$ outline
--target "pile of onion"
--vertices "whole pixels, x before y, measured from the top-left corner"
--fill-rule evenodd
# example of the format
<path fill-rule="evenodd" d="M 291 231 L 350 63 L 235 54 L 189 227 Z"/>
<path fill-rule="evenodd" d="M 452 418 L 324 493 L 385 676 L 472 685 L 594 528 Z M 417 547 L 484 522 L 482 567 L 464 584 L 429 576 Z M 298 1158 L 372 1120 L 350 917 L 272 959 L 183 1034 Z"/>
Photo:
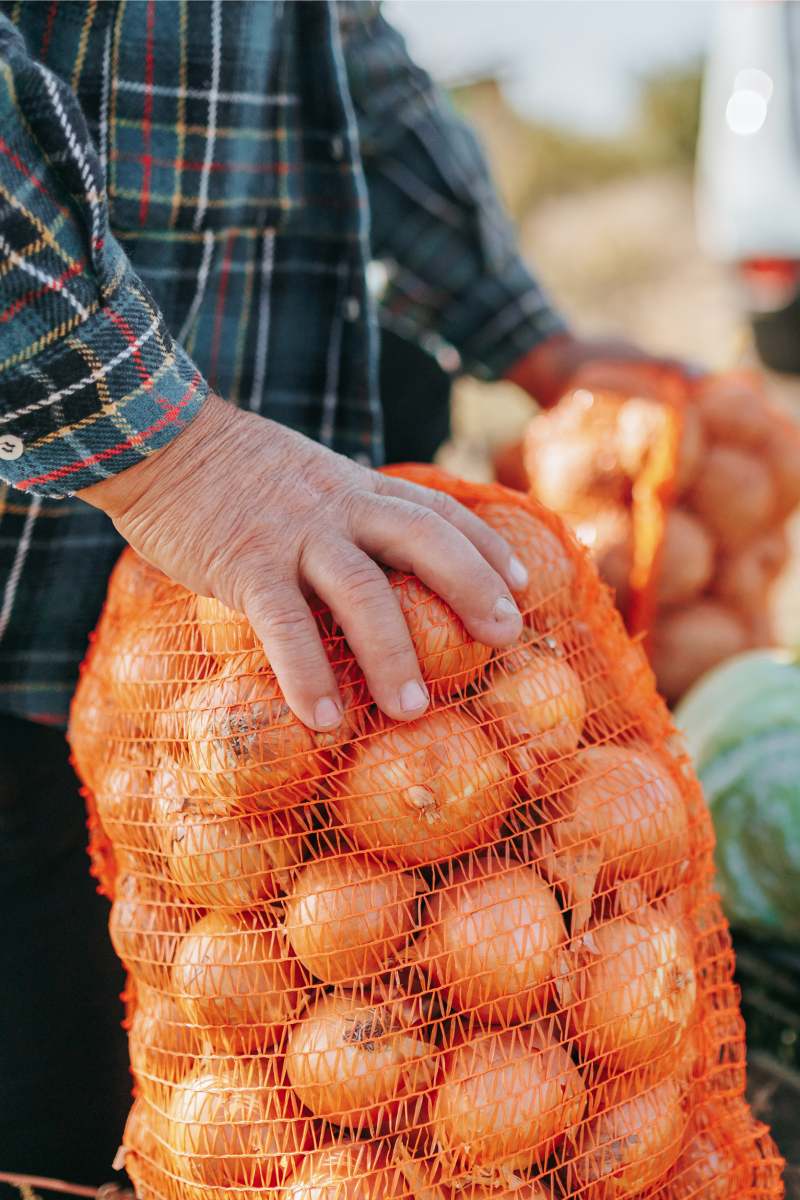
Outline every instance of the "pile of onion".
<path fill-rule="evenodd" d="M 378 852 L 401 866 L 416 866 L 451 857 L 493 840 L 498 833 L 505 811 L 514 798 L 508 763 L 479 726 L 464 713 L 454 708 L 433 712 L 409 724 L 386 727 L 355 745 L 352 766 L 339 777 L 330 805 L 358 847 Z"/>

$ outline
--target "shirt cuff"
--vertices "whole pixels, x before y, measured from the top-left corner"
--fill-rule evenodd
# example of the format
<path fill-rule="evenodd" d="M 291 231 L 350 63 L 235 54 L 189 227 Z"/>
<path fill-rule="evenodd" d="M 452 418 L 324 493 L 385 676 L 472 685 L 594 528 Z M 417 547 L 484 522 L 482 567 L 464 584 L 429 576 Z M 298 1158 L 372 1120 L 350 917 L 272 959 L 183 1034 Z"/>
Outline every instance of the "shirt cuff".
<path fill-rule="evenodd" d="M 151 296 L 128 267 L 125 274 L 109 300 L 72 331 L 17 365 L 11 365 L 0 373 L 0 477 L 21 490 L 53 498 L 62 498 L 122 471 L 167 445 L 198 413 L 210 389 L 191 359 L 171 336 Z"/>

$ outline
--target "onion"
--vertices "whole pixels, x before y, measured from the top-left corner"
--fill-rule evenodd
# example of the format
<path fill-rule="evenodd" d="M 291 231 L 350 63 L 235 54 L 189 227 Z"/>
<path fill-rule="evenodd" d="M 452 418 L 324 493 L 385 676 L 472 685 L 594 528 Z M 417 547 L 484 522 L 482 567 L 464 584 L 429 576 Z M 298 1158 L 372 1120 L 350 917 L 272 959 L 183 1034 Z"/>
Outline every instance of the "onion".
<path fill-rule="evenodd" d="M 229 608 L 213 597 L 198 596 L 196 603 L 197 618 L 203 643 L 209 653 L 224 658 L 230 655 L 244 651 L 257 651 L 262 649 L 260 641 L 245 616 Z"/>
<path fill-rule="evenodd" d="M 282 1184 L 313 1139 L 313 1127 L 286 1083 L 284 1073 L 276 1059 L 229 1059 L 201 1065 L 189 1077 L 176 1086 L 165 1122 L 165 1140 L 170 1148 L 174 1173 L 181 1178 L 217 1188 L 241 1184 L 264 1189 Z"/>
<path fill-rule="evenodd" d="M 400 1167 L 393 1164 L 385 1147 L 381 1143 L 347 1142 L 314 1150 L 304 1157 L 298 1170 L 281 1196 L 281 1200 L 412 1200 Z"/>
<path fill-rule="evenodd" d="M 575 947 L 577 971 L 572 981 L 576 1006 L 570 1011 L 570 1020 L 577 1033 L 584 1062 L 598 1061 L 614 1071 L 625 1071 L 648 1065 L 665 1072 L 673 1069 L 677 1050 L 685 1039 L 691 1023 L 697 996 L 694 954 L 690 937 L 684 925 L 653 909 L 643 907 L 637 912 L 591 928 Z"/>
<path fill-rule="evenodd" d="M 695 401 L 706 432 L 713 441 L 732 443 L 759 453 L 770 436 L 773 419 L 759 392 L 752 382 L 737 376 L 724 374 L 707 377 L 696 386 Z"/>
<path fill-rule="evenodd" d="M 471 848 L 491 841 L 497 835 L 505 811 L 512 799 L 512 786 L 505 760 L 474 722 L 457 709 L 430 713 L 416 721 L 383 729 L 354 746 L 353 766 L 340 777 L 331 805 L 360 849 L 379 850 L 390 860 L 404 866 L 416 866 L 458 855 Z"/>
<path fill-rule="evenodd" d="M 748 617 L 757 617 L 763 614 L 768 604 L 767 591 L 771 582 L 782 568 L 788 555 L 788 545 L 786 536 L 782 529 L 776 528 L 757 537 L 739 552 L 729 557 L 721 564 L 715 580 L 714 590 L 721 600 Z"/>
<path fill-rule="evenodd" d="M 176 1000 L 169 994 L 141 986 L 136 992 L 136 1004 L 129 1028 L 129 1049 L 131 1066 L 135 1074 L 138 1089 L 146 1091 L 152 1090 L 153 1085 L 171 1085 L 186 1075 L 200 1049 L 199 1043 L 194 1030 L 186 1024 L 185 1015 Z"/>
<path fill-rule="evenodd" d="M 305 981 L 302 968 L 290 954 L 275 917 L 268 908 L 253 914 L 212 912 L 195 924 L 185 937 L 176 956 L 172 974 L 173 987 L 186 1016 L 214 1047 L 229 1053 L 259 1053 L 281 1038 L 286 1024 L 298 1010 Z"/>
<path fill-rule="evenodd" d="M 571 620 L 561 639 L 566 658 L 579 680 L 584 694 L 587 710 L 583 732 L 584 741 L 592 742 L 626 738 L 640 738 L 658 719 L 658 707 L 655 703 L 651 670 L 641 645 L 621 636 L 618 617 L 613 613 L 610 602 L 604 596 L 605 608 L 601 602 L 594 611 L 591 623 L 578 619 Z"/>
<path fill-rule="evenodd" d="M 133 763 L 118 763 L 98 772 L 95 796 L 97 811 L 106 834 L 112 840 L 116 851 L 128 851 L 135 857 L 136 852 L 153 849 L 156 845 L 152 812 L 152 773 L 144 766 Z"/>
<path fill-rule="evenodd" d="M 800 502 L 800 435 L 796 427 L 787 427 L 786 421 L 775 421 L 768 444 L 767 455 L 776 496 L 776 515 L 782 518 L 788 517 Z"/>
<path fill-rule="evenodd" d="M 464 691 L 480 674 L 482 668 L 492 655 L 492 648 L 472 639 L 460 619 L 440 597 L 414 576 L 406 576 L 397 571 L 388 571 L 388 577 L 407 624 L 423 677 L 429 685 L 433 697 L 449 697 Z"/>
<path fill-rule="evenodd" d="M 182 602 L 157 613 L 158 624 L 144 622 L 125 625 L 113 641 L 109 656 L 110 665 L 109 682 L 111 697 L 120 710 L 131 718 L 143 733 L 150 734 L 156 730 L 159 715 L 172 707 L 189 686 L 207 677 L 213 669 L 214 660 L 202 650 L 196 628 L 192 623 L 188 602 Z"/>
<path fill-rule="evenodd" d="M 660 691 L 670 703 L 674 702 L 702 675 L 723 660 L 740 652 L 746 648 L 748 640 L 745 626 L 729 608 L 712 601 L 702 600 L 660 616 L 653 632 L 650 647 L 650 656 Z"/>
<path fill-rule="evenodd" d="M 292 869 L 303 860 L 304 842 L 299 823 L 291 810 L 270 814 L 247 816 L 219 814 L 213 801 L 209 804 L 194 793 L 181 772 L 163 768 L 156 773 L 153 786 L 155 796 L 153 811 L 168 870 L 183 897 L 192 903 L 211 908 L 250 908 L 261 899 L 272 899 L 288 888 Z"/>
<path fill-rule="evenodd" d="M 305 866 L 296 878 L 291 895 L 285 902 L 285 923 L 288 940 L 297 957 L 312 974 L 327 983 L 337 983 L 383 972 L 399 953 L 408 947 L 415 927 L 417 883 L 413 876 L 389 868 L 364 853 L 320 859 Z"/>
<path fill-rule="evenodd" d="M 448 1001 L 484 1024 L 507 1024 L 527 1021 L 544 1010 L 552 992 L 552 984 L 559 973 L 567 935 L 560 909 L 549 887 L 531 866 L 507 866 L 495 856 L 483 855 L 454 867 L 446 885 L 431 895 L 431 923 L 424 944 L 435 982 L 446 991 Z"/>
<path fill-rule="evenodd" d="M 617 444 L 621 462 L 631 479 L 637 479 L 645 466 L 649 455 L 659 439 L 664 436 L 666 417 L 669 411 L 664 404 L 656 400 L 633 396 L 620 406 L 617 427 Z M 705 447 L 703 424 L 695 408 L 687 406 L 683 411 L 681 437 L 677 455 L 673 485 L 678 495 L 692 482 L 700 466 Z"/>
<path fill-rule="evenodd" d="M 393 1132 L 418 1124 L 426 1110 L 425 1095 L 434 1084 L 439 1053 L 420 1024 L 414 1005 L 393 990 L 379 990 L 373 1004 L 369 993 L 346 989 L 317 995 L 290 1033 L 286 1057 L 287 1076 L 300 1102 L 313 1113 L 355 1134 Z"/>
<path fill-rule="evenodd" d="M 752 1179 L 752 1164 L 750 1157 L 753 1136 L 752 1121 L 745 1105 L 740 1101 L 730 1110 L 719 1102 L 699 1109 L 685 1139 L 684 1148 L 677 1160 L 665 1187 L 657 1193 L 658 1200 L 680 1200 L 684 1197 L 700 1197 L 704 1200 L 737 1200 L 748 1193 Z"/>
<path fill-rule="evenodd" d="M 527 1026 L 499 1032 L 463 1044 L 452 1053 L 435 1103 L 434 1128 L 444 1157 L 453 1167 L 474 1175 L 487 1169 L 521 1171 L 542 1163 L 574 1129 L 583 1114 L 586 1098 L 581 1076 L 564 1048 L 550 1041 L 537 1026 Z"/>
<path fill-rule="evenodd" d="M 525 466 L 531 482 L 531 489 L 546 506 L 558 512 L 568 512 L 588 494 L 603 500 L 623 503 L 630 486 L 620 461 L 617 432 L 617 422 L 620 405 L 619 397 L 603 390 L 578 387 L 562 398 L 556 408 L 534 419 L 527 428 L 525 443 Z"/>
<path fill-rule="evenodd" d="M 109 931 L 116 952 L 135 979 L 157 989 L 166 987 L 169 981 L 170 968 L 182 935 L 188 927 L 190 919 L 186 910 L 170 902 L 165 892 L 152 880 L 124 871 L 115 881 L 116 897 L 111 909 Z"/>
<path fill-rule="evenodd" d="M 575 823 L 579 837 L 591 837 L 597 840 L 603 865 L 600 882 L 610 887 L 619 880 L 632 879 L 647 887 L 655 871 L 658 884 L 672 877 L 689 853 L 689 834 L 686 807 L 683 797 L 664 762 L 645 749 L 607 745 L 587 748 L 578 754 L 576 760 L 580 773 L 574 787 Z M 558 845 L 568 831 L 555 826 L 552 831 Z"/>
<path fill-rule="evenodd" d="M 680 508 L 674 508 L 666 518 L 657 585 L 657 601 L 663 605 L 683 604 L 693 599 L 703 591 L 711 579 L 714 568 L 714 544 L 706 529 L 697 518 Z"/>
<path fill-rule="evenodd" d="M 505 486 L 527 494 L 529 483 L 524 461 L 524 448 L 522 440 L 500 446 L 491 457 L 495 480 Z"/>
<path fill-rule="evenodd" d="M 538 763 L 567 756 L 573 752 L 578 744 L 585 714 L 585 699 L 577 676 L 565 660 L 523 644 L 499 655 L 492 667 L 485 692 L 481 694 L 479 704 L 496 722 L 493 731 L 508 749 L 508 755 L 517 773 L 525 775 L 533 771 Z"/>
<path fill-rule="evenodd" d="M 125 547 L 110 574 L 105 612 L 115 621 L 133 618 L 138 621 L 145 614 L 181 601 L 190 601 L 191 595 L 187 590 L 142 558 L 131 547 Z"/>
<path fill-rule="evenodd" d="M 186 732 L 190 765 L 202 790 L 232 801 L 246 801 L 250 808 L 269 809 L 297 803 L 310 797 L 320 776 L 327 768 L 327 760 L 319 748 L 314 733 L 298 720 L 286 704 L 273 672 L 267 670 L 256 673 L 227 674 L 202 684 L 187 697 Z M 242 668 L 241 659 L 234 668 Z"/>
<path fill-rule="evenodd" d="M 666 1080 L 641 1093 L 619 1100 L 620 1089 L 610 1086 L 601 1093 L 598 1108 L 605 1101 L 609 1106 L 583 1127 L 581 1142 L 584 1151 L 571 1167 L 578 1188 L 585 1188 L 593 1200 L 627 1200 L 658 1183 L 674 1163 L 680 1151 L 686 1122 L 680 1101 L 680 1092 L 674 1082 Z"/>
<path fill-rule="evenodd" d="M 718 445 L 711 447 L 706 455 L 702 470 L 695 481 L 689 496 L 690 505 L 712 533 L 730 551 L 742 546 L 770 521 L 775 505 L 775 494 L 769 470 L 754 456 L 733 447 Z"/>
<path fill-rule="evenodd" d="M 602 579 L 614 591 L 616 604 L 622 612 L 626 612 L 630 598 L 630 579 L 633 557 L 633 539 L 630 512 L 620 505 L 602 505 L 591 503 L 588 514 L 576 517 L 571 523 L 578 541 L 588 549 Z"/>
<path fill-rule="evenodd" d="M 558 615 L 567 615 L 571 604 L 571 591 L 575 576 L 575 566 L 564 538 L 552 531 L 544 521 L 532 513 L 527 505 L 498 501 L 481 501 L 474 506 L 474 513 L 503 536 L 512 550 L 528 569 L 529 581 L 525 588 L 514 593 L 525 616 L 545 608 Z"/>

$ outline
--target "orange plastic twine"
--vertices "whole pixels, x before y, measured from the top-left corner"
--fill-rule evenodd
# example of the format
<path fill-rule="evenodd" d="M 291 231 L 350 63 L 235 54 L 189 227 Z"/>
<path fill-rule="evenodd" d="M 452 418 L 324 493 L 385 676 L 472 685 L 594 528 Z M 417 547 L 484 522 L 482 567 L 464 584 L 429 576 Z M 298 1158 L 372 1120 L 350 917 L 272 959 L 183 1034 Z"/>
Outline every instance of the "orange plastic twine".
<path fill-rule="evenodd" d="M 702 796 L 640 646 L 633 642 L 585 550 L 556 515 L 520 493 L 457 481 L 427 466 L 393 470 L 454 497 L 501 532 L 529 570 L 519 643 L 499 651 L 473 642 L 455 613 L 415 578 L 389 572 L 432 696 L 429 713 L 411 724 L 395 723 L 378 713 L 341 630 L 321 604 L 314 609 L 346 706 L 341 729 L 325 736 L 306 729 L 288 709 L 252 629 L 241 615 L 186 592 L 126 550 L 117 567 L 74 701 L 69 740 L 87 791 L 93 869 L 111 902 L 110 935 L 129 974 L 127 1022 L 135 1096 L 120 1156 L 141 1200 L 567 1200 L 778 1198 L 782 1159 L 745 1102 L 745 1045 L 728 930 L 712 887 L 712 829 Z M 648 488 L 659 504 L 678 425 L 653 458 Z M 654 560 L 655 535 L 638 564 L 644 583 Z"/>

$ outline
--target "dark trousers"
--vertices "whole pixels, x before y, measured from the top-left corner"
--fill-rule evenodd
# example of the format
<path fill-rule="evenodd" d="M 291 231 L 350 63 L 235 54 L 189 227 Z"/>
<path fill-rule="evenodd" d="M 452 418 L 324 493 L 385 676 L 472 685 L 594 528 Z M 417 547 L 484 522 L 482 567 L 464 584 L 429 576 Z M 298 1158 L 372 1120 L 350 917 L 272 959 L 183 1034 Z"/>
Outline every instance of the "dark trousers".
<path fill-rule="evenodd" d="M 0 1170 L 42 1175 L 95 1185 L 117 1178 L 111 1167 L 131 1101 L 126 1041 L 121 1025 L 124 976 L 107 936 L 108 901 L 97 894 L 87 866 L 85 812 L 62 732 L 12 718 L 0 717 L 0 1050 Z"/>

